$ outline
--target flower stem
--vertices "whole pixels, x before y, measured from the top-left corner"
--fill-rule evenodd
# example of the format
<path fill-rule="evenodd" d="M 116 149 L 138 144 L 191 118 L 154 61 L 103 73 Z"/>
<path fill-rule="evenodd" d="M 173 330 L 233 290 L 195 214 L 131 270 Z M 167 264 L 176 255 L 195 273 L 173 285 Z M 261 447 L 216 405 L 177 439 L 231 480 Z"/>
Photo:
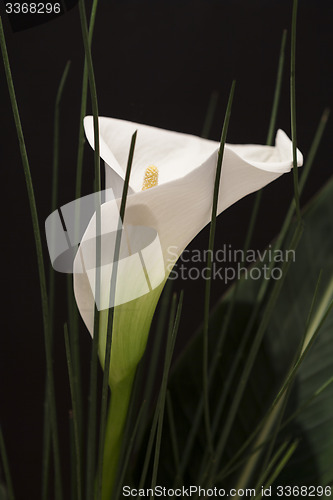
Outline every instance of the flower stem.
<path fill-rule="evenodd" d="M 134 370 L 130 375 L 112 387 L 111 396 L 106 427 L 104 451 L 103 464 L 102 500 L 109 500 L 111 497 L 117 473 L 122 443 L 122 437 L 126 420 L 135 372 Z"/>

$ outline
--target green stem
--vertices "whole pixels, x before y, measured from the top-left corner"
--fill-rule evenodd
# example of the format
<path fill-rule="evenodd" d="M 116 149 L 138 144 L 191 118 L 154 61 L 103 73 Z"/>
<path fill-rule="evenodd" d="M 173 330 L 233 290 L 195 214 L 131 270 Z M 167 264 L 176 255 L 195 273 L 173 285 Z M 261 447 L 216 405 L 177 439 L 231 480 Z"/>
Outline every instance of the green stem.
<path fill-rule="evenodd" d="M 122 443 L 122 438 L 126 420 L 135 372 L 134 372 L 114 386 L 112 388 L 106 428 L 105 439 L 103 463 L 103 477 L 102 500 L 110 500 L 118 470 L 118 465 Z"/>

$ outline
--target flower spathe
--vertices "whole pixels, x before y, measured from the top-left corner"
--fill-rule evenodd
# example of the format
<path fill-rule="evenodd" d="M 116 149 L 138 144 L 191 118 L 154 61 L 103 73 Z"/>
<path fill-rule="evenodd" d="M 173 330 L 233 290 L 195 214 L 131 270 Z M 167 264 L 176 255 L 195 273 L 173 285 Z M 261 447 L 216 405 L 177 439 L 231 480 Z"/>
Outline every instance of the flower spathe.
<path fill-rule="evenodd" d="M 116 119 L 99 117 L 100 135 L 100 156 L 105 161 L 106 177 L 106 188 L 112 188 L 116 198 L 121 198 L 131 137 L 136 130 L 137 138 L 129 186 L 125 218 L 125 224 L 154 228 L 158 235 L 163 255 L 166 275 L 171 268 L 168 248 L 172 246 L 178 256 L 210 220 L 215 176 L 219 143 L 190 135 L 164 130 L 148 126 Z M 275 146 L 225 144 L 217 212 L 219 214 L 244 196 L 258 190 L 292 169 L 292 143 L 283 130 L 278 130 L 276 137 Z M 94 299 L 86 274 L 74 273 L 74 287 L 76 299 L 80 312 L 89 331 L 93 333 Z M 150 189 L 141 190 L 146 168 L 153 163 L 158 169 L 158 185 Z M 102 205 L 101 214 L 102 223 L 115 217 L 114 203 L 110 202 Z M 89 116 L 84 119 L 85 132 L 90 145 L 94 147 L 93 117 Z M 297 163 L 300 167 L 303 162 L 302 154 L 297 150 Z M 94 229 L 90 227 L 83 239 L 92 237 Z"/>

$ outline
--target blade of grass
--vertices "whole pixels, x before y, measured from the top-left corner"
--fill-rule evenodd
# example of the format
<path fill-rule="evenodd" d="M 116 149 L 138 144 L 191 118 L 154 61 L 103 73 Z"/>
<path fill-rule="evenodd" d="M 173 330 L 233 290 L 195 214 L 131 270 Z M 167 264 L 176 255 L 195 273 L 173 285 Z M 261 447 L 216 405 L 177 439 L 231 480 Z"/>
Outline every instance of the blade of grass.
<path fill-rule="evenodd" d="M 208 374 L 208 341 L 209 319 L 211 284 L 212 262 L 212 254 L 214 246 L 218 197 L 221 176 L 223 156 L 231 113 L 232 104 L 235 88 L 235 81 L 233 81 L 230 92 L 222 131 L 217 163 L 215 178 L 214 188 L 210 229 L 208 251 L 207 272 L 207 276 L 205 288 L 204 307 L 203 342 L 203 386 L 204 408 L 204 416 L 206 436 L 210 452 L 213 453 L 213 445 L 210 424 L 209 393 Z"/>
<path fill-rule="evenodd" d="M 97 2 L 93 3 L 90 25 L 90 35 L 88 31 L 84 0 L 79 0 L 79 10 L 82 35 L 85 53 L 85 69 L 83 79 L 82 97 L 81 106 L 81 113 L 85 113 L 85 109 L 87 97 L 87 86 L 86 79 L 88 79 L 93 113 L 94 137 L 95 193 L 97 193 L 96 198 L 96 235 L 101 235 L 101 225 L 100 208 L 101 204 L 100 193 L 101 188 L 100 167 L 99 142 L 98 105 L 93 65 L 91 54 L 91 43 L 94 23 L 97 6 Z M 100 315 L 98 310 L 95 306 L 94 317 L 94 329 L 92 355 L 90 383 L 90 398 L 88 428 L 87 480 L 87 500 L 92 499 L 93 489 L 93 478 L 95 470 L 96 430 L 97 386 L 98 352 Z M 95 297 L 97 302 L 100 291 L 100 238 L 96 237 L 96 256 Z M 79 149 L 83 146 L 83 129 L 81 133 L 82 142 L 79 137 L 79 147 L 77 169 L 77 174 L 76 195 L 80 195 L 81 187 L 82 166 L 83 150 Z M 74 327 L 74 335 L 77 335 L 77 327 Z"/>
<path fill-rule="evenodd" d="M 58 193 L 59 169 L 59 146 L 60 124 L 60 105 L 65 85 L 68 75 L 71 63 L 71 61 L 67 61 L 61 78 L 57 92 L 55 104 L 54 115 L 54 126 L 53 149 L 53 158 L 52 181 L 51 210 L 53 211 L 57 209 Z"/>
<path fill-rule="evenodd" d="M 97 498 L 102 499 L 103 475 L 104 445 L 106 431 L 108 398 L 111 349 L 112 331 L 114 308 L 110 307 L 108 311 L 107 330 L 104 364 L 104 368 L 102 388 L 101 416 L 100 427 L 99 455 L 98 459 L 97 488 Z M 115 296 L 117 277 L 117 270 L 121 241 L 122 229 L 122 223 L 124 219 L 128 190 L 130 176 L 134 154 L 137 132 L 132 136 L 128 160 L 120 208 L 120 213 L 116 238 L 111 279 L 110 292 L 111 304 L 114 303 L 113 299 Z"/>
<path fill-rule="evenodd" d="M 263 471 L 261 475 L 260 475 L 255 487 L 256 491 L 258 491 L 260 487 L 264 484 L 266 480 L 273 468 L 276 463 L 285 450 L 288 445 L 287 441 L 280 446 Z"/>
<path fill-rule="evenodd" d="M 91 358 L 91 364 L 89 388 L 89 395 L 88 399 L 89 403 L 87 431 L 86 485 L 86 496 L 87 500 L 91 500 L 93 493 L 93 486 L 95 470 L 96 450 L 96 438 L 97 428 L 96 424 L 97 406 L 97 382 L 98 360 L 98 334 L 94 337 Z M 84 135 L 83 120 L 86 114 L 88 86 L 88 68 L 87 59 L 85 58 L 82 81 L 81 102 L 77 160 L 76 175 L 75 197 L 78 201 L 81 195 L 83 159 L 85 139 Z M 71 332 L 73 351 L 73 365 L 74 373 L 77 374 L 77 388 L 81 387 L 79 348 L 79 316 L 78 311 L 74 304 L 73 295 L 69 295 L 69 309 L 72 315 Z M 89 42 L 89 47 L 91 47 L 96 14 L 97 10 L 98 0 L 93 0 L 90 18 L 88 38 Z M 79 228 L 80 224 L 80 213 L 78 209 L 75 218 L 76 223 L 75 227 Z M 96 324 L 94 328 L 95 332 L 98 330 L 98 313 L 96 313 Z M 82 396 L 79 405 L 79 415 L 82 415 Z M 81 423 L 80 431 L 81 435 L 82 433 L 83 427 Z M 95 190 L 98 189 L 96 181 Z M 82 443 L 82 435 L 80 436 Z"/>
<path fill-rule="evenodd" d="M 42 500 L 48 500 L 49 496 L 48 487 L 49 489 L 49 478 L 51 447 L 52 434 L 49 415 L 48 394 L 47 384 L 45 387 L 44 404 L 43 432 L 43 440 L 42 463 L 42 483 L 41 496 Z"/>
<path fill-rule="evenodd" d="M 183 480 L 179 477 L 180 456 L 178 444 L 177 439 L 176 428 L 176 424 L 175 424 L 173 407 L 170 393 L 171 392 L 167 391 L 167 411 L 170 431 L 172 448 L 174 458 L 175 466 L 175 470 L 176 482 Z"/>
<path fill-rule="evenodd" d="M 54 115 L 53 169 L 52 176 L 51 213 L 57 208 L 58 188 L 59 145 L 59 132 L 60 104 L 62 95 L 70 67 L 70 61 L 68 61 L 63 72 L 59 85 L 56 97 Z M 47 399 L 48 395 L 48 389 L 46 384 L 45 390 L 44 417 L 43 446 L 42 483 L 42 499 L 45 500 L 48 498 L 48 477 L 50 462 L 50 453 L 51 449 L 50 445 L 51 429 L 50 425 Z M 53 339 L 53 334 L 55 299 L 55 273 L 51 264 L 49 267 L 49 318 L 50 338 Z M 51 243 L 55 241 L 54 228 L 51 228 L 52 234 Z"/>
<path fill-rule="evenodd" d="M 201 136 L 204 138 L 208 138 L 210 133 L 215 112 L 219 95 L 217 91 L 213 91 L 211 94 L 208 106 L 202 131 Z"/>
<path fill-rule="evenodd" d="M 117 483 L 117 487 L 115 491 L 114 500 L 118 500 L 121 493 L 121 487 L 124 481 L 125 476 L 134 444 L 135 437 L 136 437 L 139 426 L 141 422 L 144 407 L 146 403 L 144 400 L 137 416 L 136 420 L 130 439 L 126 448 L 126 454 L 124 460 L 122 464 L 121 474 L 120 475 Z"/>
<path fill-rule="evenodd" d="M 19 144 L 26 184 L 32 220 L 37 257 L 41 296 L 44 335 L 46 359 L 47 381 L 49 392 L 50 419 L 51 423 L 53 442 L 55 473 L 55 491 L 57 500 L 61 500 L 62 496 L 62 485 L 59 444 L 58 435 L 54 383 L 52 353 L 52 343 L 50 335 L 48 301 L 45 271 L 38 218 L 38 214 L 36 206 L 33 186 L 28 158 L 20 118 L 10 66 L 1 17 L 0 18 L 0 41 L 6 77 Z"/>
<path fill-rule="evenodd" d="M 15 500 L 13 486 L 7 454 L 3 435 L 1 425 L 0 428 L 0 454 L 1 460 L 3 467 L 8 497 L 8 500 Z"/>
<path fill-rule="evenodd" d="M 287 451 L 283 457 L 278 464 L 275 470 L 264 485 L 263 488 L 266 489 L 273 484 L 273 483 L 283 469 L 286 465 L 295 451 L 298 445 L 298 441 L 294 441 L 289 447 Z M 262 493 L 259 493 L 254 499 L 258 499 L 262 497 Z"/>
<path fill-rule="evenodd" d="M 283 30 L 279 57 L 278 68 L 276 80 L 275 90 L 272 107 L 269 127 L 266 142 L 267 145 L 272 145 L 274 138 L 274 133 L 276 126 L 277 115 L 278 111 L 281 92 L 281 86 L 283 77 L 283 73 L 285 57 L 285 50 L 287 35 L 287 30 Z"/>
<path fill-rule="evenodd" d="M 161 430 L 160 422 L 161 408 L 164 410 L 164 403 L 166 395 L 166 387 L 167 379 L 170 367 L 171 359 L 178 329 L 183 297 L 183 292 L 182 292 L 178 303 L 178 307 L 176 312 L 176 301 L 177 299 L 176 294 L 173 295 L 169 318 L 169 322 L 167 344 L 164 366 L 162 377 L 162 381 L 152 423 L 142 471 L 139 483 L 139 489 L 143 487 L 145 483 L 151 457 L 156 430 L 159 424 Z M 155 450 L 154 465 L 152 480 L 153 483 L 156 479 L 159 453 L 159 448 L 160 440 L 157 439 Z"/>
<path fill-rule="evenodd" d="M 291 120 L 292 147 L 293 151 L 293 171 L 294 191 L 294 195 L 296 210 L 296 214 L 299 221 L 301 220 L 300 204 L 299 197 L 298 172 L 297 159 L 297 155 L 296 110 L 296 96 L 295 73 L 296 51 L 296 36 L 297 14 L 298 0 L 293 0 L 292 26 L 291 33 L 291 62 L 290 85 L 290 98 Z"/>
<path fill-rule="evenodd" d="M 281 428 L 282 429 L 284 428 L 299 415 L 308 407 L 309 407 L 312 402 L 323 392 L 333 383 L 333 376 L 330 378 L 316 390 L 310 398 L 309 398 L 282 423 Z"/>
<path fill-rule="evenodd" d="M 70 496 L 71 500 L 77 500 L 77 485 L 76 462 L 75 441 L 75 437 L 73 421 L 72 411 L 69 411 L 69 417 L 68 421 L 69 425 L 69 437 L 70 453 L 69 451 L 70 457 Z"/>
<path fill-rule="evenodd" d="M 139 489 L 143 487 L 145 483 L 151 456 L 156 431 L 158 423 L 160 403 L 161 397 L 161 391 L 159 391 L 158 399 L 156 405 L 152 423 L 150 429 L 149 437 L 147 445 L 145 457 L 139 482 Z M 176 312 L 176 294 L 173 294 L 171 304 L 169 317 L 168 336 L 168 341 L 172 331 L 172 326 L 175 322 Z M 165 356 L 164 368 L 162 378 L 163 381 L 164 374 L 166 367 L 166 354 Z"/>
<path fill-rule="evenodd" d="M 156 328 L 154 332 L 154 342 L 152 352 L 149 356 L 148 372 L 145 378 L 145 386 L 143 398 L 145 404 L 141 421 L 142 423 L 138 430 L 138 435 L 136 441 L 136 449 L 141 450 L 142 441 L 143 439 L 151 402 L 154 384 L 156 378 L 158 365 L 162 344 L 163 334 L 165 326 L 172 288 L 172 281 L 168 280 L 165 286 L 161 299 L 161 306 L 159 312 L 158 320 Z"/>
<path fill-rule="evenodd" d="M 93 486 L 95 470 L 96 450 L 96 437 L 97 429 L 96 425 L 97 403 L 97 381 L 98 359 L 98 334 L 94 345 L 94 340 L 91 357 L 91 364 L 89 388 L 89 405 L 87 431 L 87 448 L 86 471 L 86 496 L 87 500 L 91 500 L 93 493 Z M 88 86 L 88 67 L 86 57 L 85 59 L 82 81 L 81 102 L 77 160 L 76 173 L 75 197 L 78 201 L 81 195 L 83 159 L 85 139 L 84 135 L 83 120 L 86 114 Z M 69 299 L 69 308 L 72 312 L 72 322 L 71 326 L 73 350 L 73 359 L 74 371 L 77 375 L 77 388 L 81 387 L 80 367 L 79 356 L 79 339 L 79 316 L 77 308 L 74 306 L 73 295 Z M 90 18 L 88 35 L 89 47 L 91 47 L 97 9 L 98 0 L 93 0 Z M 80 222 L 80 213 L 78 209 L 75 217 L 76 223 L 75 227 L 79 228 Z M 82 396 L 79 405 L 79 414 L 82 415 Z M 95 332 L 98 328 L 98 322 L 96 321 Z M 84 429 L 81 423 L 81 434 Z"/>
<path fill-rule="evenodd" d="M 85 140 L 83 124 L 83 120 L 86 114 L 87 99 L 88 87 L 88 68 L 87 59 L 85 59 L 82 82 L 81 100 L 80 121 L 79 131 L 78 146 L 77 166 L 76 171 L 76 179 L 75 198 L 79 199 L 81 195 L 82 177 L 82 172 L 84 149 Z M 93 34 L 98 3 L 98 0 L 93 0 L 92 8 L 91 13 L 89 25 L 88 42 L 90 49 L 91 47 Z"/>
<path fill-rule="evenodd" d="M 177 335 L 180 321 L 183 299 L 183 291 L 181 291 L 178 304 L 175 320 L 169 332 L 167 342 L 165 362 L 160 393 L 158 413 L 159 413 L 156 440 L 155 451 L 151 484 L 151 489 L 155 492 L 156 487 L 160 453 L 165 405 L 167 386 L 168 376 Z M 151 498 L 155 499 L 155 493 L 152 494 Z"/>
<path fill-rule="evenodd" d="M 80 434 L 79 430 L 78 411 L 78 407 L 77 394 L 75 388 L 75 382 L 73 376 L 73 370 L 71 354 L 69 337 L 67 323 L 64 326 L 64 331 L 66 354 L 70 387 L 72 406 L 73 429 L 74 431 L 75 455 L 76 473 L 77 496 L 77 500 L 82 500 L 82 474 L 81 457 Z"/>

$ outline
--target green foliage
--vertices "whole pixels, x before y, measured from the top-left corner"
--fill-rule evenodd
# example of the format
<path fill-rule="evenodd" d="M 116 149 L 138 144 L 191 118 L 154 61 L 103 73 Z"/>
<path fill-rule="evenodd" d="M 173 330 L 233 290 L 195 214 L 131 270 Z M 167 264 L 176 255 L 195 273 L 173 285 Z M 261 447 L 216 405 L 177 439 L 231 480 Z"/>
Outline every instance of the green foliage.
<path fill-rule="evenodd" d="M 333 459 L 333 386 L 331 382 L 333 371 L 333 315 L 330 311 L 333 294 L 333 235 L 333 181 L 331 181 L 306 210 L 304 216 L 304 231 L 267 328 L 236 415 L 218 471 L 224 470 L 224 474 L 217 474 L 218 482 L 223 480 L 223 486 L 234 487 L 248 463 L 252 463 L 247 486 L 253 486 L 267 464 L 267 452 L 271 457 L 283 442 L 298 442 L 296 449 L 278 479 L 279 484 L 312 485 L 327 485 L 333 481 L 332 463 Z M 238 287 L 238 296 L 220 357 L 216 374 L 210 387 L 210 404 L 213 421 L 221 398 L 225 399 L 222 412 L 213 429 L 215 448 L 232 402 L 256 331 L 262 319 L 265 307 L 264 300 L 246 343 L 241 343 L 257 298 L 261 282 L 249 279 L 242 280 Z M 182 456 L 202 393 L 202 330 L 200 330 L 176 365 L 169 384 L 170 395 L 173 407 L 178 409 L 173 415 L 180 457 Z M 287 397 L 281 397 L 280 418 L 270 413 L 271 424 L 263 445 L 259 440 L 260 432 L 253 434 L 272 404 L 276 395 L 298 360 L 301 352 L 312 336 L 319 334 L 299 367 L 287 401 Z M 210 458 L 207 454 L 203 416 L 199 428 L 184 475 L 180 479 L 186 484 L 196 484 Z M 230 298 L 230 292 L 217 306 L 210 318 L 209 333 L 209 345 L 210 361 L 214 355 Z M 161 480 L 170 485 L 179 472 L 173 459 L 170 435 L 170 426 L 166 426 L 164 437 L 165 450 Z M 240 360 L 226 398 L 223 392 L 237 353 L 242 349 Z M 233 460 L 237 452 L 252 434 L 252 444 L 245 448 L 237 460 Z M 314 296 L 320 272 L 322 276 Z M 273 441 L 278 430 L 277 445 Z M 268 262 L 256 263 L 259 268 Z M 227 468 L 231 471 L 238 464 L 237 468 L 229 475 Z M 257 445 L 260 453 L 253 453 Z"/>

